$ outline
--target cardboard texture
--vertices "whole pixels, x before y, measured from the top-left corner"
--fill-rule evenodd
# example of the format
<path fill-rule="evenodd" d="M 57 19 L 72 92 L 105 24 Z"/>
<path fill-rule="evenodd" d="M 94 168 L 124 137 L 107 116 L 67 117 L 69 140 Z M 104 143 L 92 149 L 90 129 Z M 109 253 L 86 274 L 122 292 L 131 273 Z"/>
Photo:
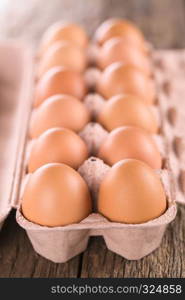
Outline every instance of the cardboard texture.
<path fill-rule="evenodd" d="M 162 116 L 163 122 L 163 133 L 165 137 L 168 142 L 168 149 L 170 164 L 174 175 L 176 188 L 177 197 L 177 201 L 181 203 L 185 204 L 185 134 L 185 109 L 184 111 L 185 103 L 184 99 L 185 95 L 185 87 L 184 83 L 185 75 L 185 50 L 164 51 L 160 50 L 155 52 L 154 53 L 155 78 L 158 90 L 158 99 L 161 109 Z"/>
<path fill-rule="evenodd" d="M 164 158 L 163 169 L 157 171 L 160 175 L 167 194 L 168 204 L 168 208 L 166 212 L 158 218 L 142 224 L 122 224 L 111 222 L 96 212 L 96 201 L 99 184 L 110 167 L 96 157 L 96 152 L 101 143 L 108 133 L 98 124 L 89 123 L 79 134 L 84 139 L 88 146 L 91 153 L 91 157 L 81 165 L 78 171 L 84 178 L 88 184 L 93 196 L 94 206 L 94 212 L 80 223 L 61 227 L 50 228 L 34 224 L 25 219 L 21 213 L 20 206 L 17 202 L 18 198 L 21 199 L 21 195 L 24 188 L 25 182 L 28 178 L 26 174 L 26 167 L 30 144 L 28 141 L 27 136 L 33 89 L 33 61 L 31 55 L 26 55 L 27 63 L 21 59 L 23 52 L 28 53 L 22 47 L 19 52 L 19 60 L 16 65 L 21 65 L 24 70 L 26 75 L 18 80 L 19 89 L 22 91 L 20 95 L 15 96 L 16 106 L 20 108 L 20 114 L 16 114 L 13 110 L 10 119 L 15 117 L 17 126 L 16 134 L 13 132 L 11 138 L 15 143 L 14 149 L 18 149 L 16 152 L 14 165 L 7 160 L 13 171 L 12 176 L 7 175 L 7 179 L 9 190 L 11 186 L 11 197 L 3 197 L 0 201 L 0 212 L 4 214 L 4 219 L 12 207 L 18 207 L 16 217 L 18 223 L 26 230 L 29 237 L 36 252 L 45 257 L 55 262 L 65 262 L 86 249 L 89 237 L 93 235 L 102 235 L 108 248 L 113 251 L 128 259 L 139 259 L 153 251 L 159 246 L 166 227 L 175 217 L 176 213 L 175 197 L 179 200 L 179 193 L 181 193 L 181 202 L 183 199 L 183 193 L 178 183 L 174 184 L 174 180 L 172 175 L 170 164 L 172 164 L 172 172 L 176 167 L 179 171 L 180 164 L 179 161 L 180 157 L 176 158 L 174 167 L 172 157 L 176 155 L 169 139 L 169 136 L 175 138 L 177 129 L 173 119 L 169 117 L 169 111 L 172 107 L 179 111 L 176 105 L 177 99 L 172 101 L 169 94 L 165 102 L 161 104 L 163 98 L 165 93 L 161 78 L 165 78 L 165 69 L 161 69 L 159 61 L 163 61 L 167 54 L 173 53 L 174 58 L 173 63 L 175 64 L 179 55 L 179 51 L 154 51 L 154 70 L 158 102 L 156 107 L 157 113 L 161 122 L 161 134 L 155 137 L 157 143 L 160 151 Z M 102 96 L 89 94 L 85 100 L 85 105 L 88 107 L 92 114 L 96 114 L 104 104 Z M 98 76 L 98 71 L 94 69 L 87 74 L 87 79 L 92 85 Z M 4 62 L 5 67 L 9 57 L 5 57 Z M 15 52 L 14 48 L 10 45 L 10 51 Z M 175 184 L 177 186 L 176 192 L 174 189 Z M 12 180 L 12 184 L 10 186 L 10 180 Z M 8 170 L 5 167 L 4 172 Z M 22 191 L 20 195 L 20 187 Z"/>
<path fill-rule="evenodd" d="M 0 226 L 2 226 L 3 222 L 6 218 L 12 207 L 12 206 L 16 205 L 17 191 L 19 188 L 19 177 L 17 173 L 22 162 L 22 155 L 24 148 L 26 129 L 30 112 L 32 97 L 31 93 L 33 88 L 31 85 L 33 85 L 33 63 L 31 51 L 22 45 L 14 43 L 16 42 L 4 41 L 6 42 L 0 43 L 0 128 L 1 132 L 0 137 L 0 178 L 1 176 L 0 185 Z"/>

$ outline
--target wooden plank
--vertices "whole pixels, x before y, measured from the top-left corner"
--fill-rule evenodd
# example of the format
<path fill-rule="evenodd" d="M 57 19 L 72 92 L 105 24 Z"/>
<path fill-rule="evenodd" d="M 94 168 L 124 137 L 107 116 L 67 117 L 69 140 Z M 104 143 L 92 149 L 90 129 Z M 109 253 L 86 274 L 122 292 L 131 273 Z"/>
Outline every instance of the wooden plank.
<path fill-rule="evenodd" d="M 24 231 L 16 224 L 13 212 L 6 222 L 0 235 L 0 277 L 185 277 L 185 249 L 184 245 L 185 235 L 185 208 L 181 206 L 177 218 L 168 228 L 162 242 L 161 247 L 151 254 L 139 261 L 128 261 L 108 250 L 102 238 L 98 237 L 91 238 L 88 248 L 84 254 L 76 257 L 65 264 L 55 264 L 41 257 L 35 253 Z M 183 0 L 173 1 L 175 0 L 131 0 L 127 1 L 119 0 L 77 0 L 56 0 L 50 1 L 38 0 L 27 1 L 25 6 L 24 1 L 16 0 L 15 1 L 7 0 L 4 6 L 0 6 L 1 18 L 1 22 L 0 33 L 6 37 L 14 37 L 24 41 L 31 41 L 31 44 L 36 44 L 39 40 L 43 31 L 52 23 L 62 18 L 83 24 L 91 35 L 99 24 L 108 17 L 126 17 L 134 21 L 141 28 L 148 39 L 158 48 L 185 47 L 185 40 L 181 38 L 185 33 L 185 4 Z"/>
<path fill-rule="evenodd" d="M 24 8 L 23 1 L 15 0 L 16 1 L 6 0 L 6 5 L 1 8 L 0 6 L 1 20 L 0 35 L 7 37 L 15 37 L 24 41 L 31 41 L 31 44 L 37 43 L 45 29 L 54 22 L 62 19 L 80 23 L 85 26 L 85 27 L 91 35 L 100 23 L 104 20 L 110 17 L 125 17 L 133 21 L 141 28 L 148 39 L 150 41 L 157 47 L 163 48 L 174 47 L 185 47 L 185 40 L 181 38 L 185 35 L 184 16 L 184 1 L 182 0 L 175 1 L 171 0 L 138 0 L 140 1 L 132 0 L 127 1 L 119 0 L 86 0 L 84 6 L 84 0 L 78 0 L 78 6 L 75 0 L 58 0 L 48 1 L 46 6 L 44 0 L 37 0 L 29 1 Z M 11 20 L 11 22 L 7 22 L 7 20 Z"/>
<path fill-rule="evenodd" d="M 15 220 L 15 212 L 12 212 L 8 219 L 6 221 L 0 234 L 0 278 L 3 277 L 76 277 L 78 276 L 80 260 L 80 255 L 74 258 L 68 262 L 63 264 L 57 264 L 50 261 L 36 254 L 32 247 L 30 242 L 24 230 L 18 226 Z"/>

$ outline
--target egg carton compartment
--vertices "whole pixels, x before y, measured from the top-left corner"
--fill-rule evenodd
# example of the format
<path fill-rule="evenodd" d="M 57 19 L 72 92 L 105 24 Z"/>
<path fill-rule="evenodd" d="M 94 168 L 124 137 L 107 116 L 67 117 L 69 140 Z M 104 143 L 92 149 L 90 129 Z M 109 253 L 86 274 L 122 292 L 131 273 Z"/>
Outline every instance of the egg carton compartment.
<path fill-rule="evenodd" d="M 80 223 L 71 225 L 51 228 L 35 224 L 26 220 L 21 212 L 21 207 L 19 206 L 16 217 L 19 225 L 25 229 L 29 237 L 36 252 L 49 259 L 55 262 L 64 262 L 85 250 L 87 246 L 89 237 L 99 235 L 103 236 L 106 244 L 109 249 L 119 254 L 128 259 L 139 259 L 153 251 L 159 246 L 167 224 L 174 219 L 176 214 L 175 195 L 173 188 L 171 171 L 169 169 L 168 159 L 166 157 L 166 142 L 162 134 L 154 135 L 153 136 L 163 159 L 163 168 L 156 171 L 160 176 L 167 195 L 168 207 L 165 213 L 157 219 L 141 224 L 122 224 L 109 221 L 97 212 L 97 194 L 102 180 L 111 167 L 106 164 L 96 156 L 101 143 L 105 140 L 109 133 L 98 123 L 94 122 L 90 122 L 78 133 L 88 146 L 90 156 L 77 170 L 87 183 L 92 196 L 93 206 L 93 213 Z M 84 104 L 90 112 L 93 120 L 97 115 L 103 108 L 107 101 L 100 95 L 93 93 L 85 95 Z M 33 144 L 36 140 L 29 140 L 27 145 L 26 156 L 24 162 L 24 166 L 22 194 L 27 180 L 29 179 L 29 174 L 26 175 L 29 155 Z M 91 89 L 98 78 L 100 72 L 94 68 L 86 72 Z M 160 112 L 157 105 L 152 107 L 158 119 L 160 127 L 160 132 L 162 132 L 162 125 Z"/>
<path fill-rule="evenodd" d="M 99 214 L 94 213 L 90 215 L 80 223 L 61 227 L 50 228 L 37 225 L 30 222 L 25 219 L 19 209 L 17 212 L 17 221 L 21 227 L 22 227 L 26 230 L 29 237 L 36 252 L 45 257 L 55 262 L 65 262 L 76 255 L 84 251 L 87 246 L 89 237 L 92 236 L 102 235 L 103 236 L 108 249 L 130 260 L 140 259 L 154 250 L 159 246 L 167 224 L 173 220 L 176 213 L 176 209 L 175 205 L 170 205 L 164 215 L 152 221 L 143 224 L 135 225 L 110 222 Z"/>
<path fill-rule="evenodd" d="M 157 170 L 160 176 L 166 192 L 168 201 L 168 208 L 164 214 L 158 218 L 142 224 L 122 224 L 108 221 L 108 220 L 98 213 L 96 213 L 96 202 L 98 190 L 101 181 L 108 171 L 111 168 L 101 160 L 95 157 L 90 157 L 78 170 L 79 172 L 86 181 L 92 193 L 94 212 L 85 219 L 79 223 L 60 227 L 47 227 L 38 225 L 28 221 L 22 214 L 20 209 L 17 210 L 17 223 L 26 230 L 29 237 L 36 252 L 45 257 L 55 262 L 65 262 L 76 255 L 84 251 L 87 247 L 88 241 L 90 236 L 95 236 L 99 235 L 103 236 L 108 249 L 130 260 L 139 259 L 153 251 L 159 246 L 167 224 L 173 220 L 176 214 L 176 206 L 172 200 L 175 196 L 170 183 L 171 177 L 167 169 L 161 170 Z M 26 182 L 29 178 L 29 174 L 28 173 L 24 179 L 23 185 L 25 186 Z M 23 193 L 24 186 L 21 192 Z"/>

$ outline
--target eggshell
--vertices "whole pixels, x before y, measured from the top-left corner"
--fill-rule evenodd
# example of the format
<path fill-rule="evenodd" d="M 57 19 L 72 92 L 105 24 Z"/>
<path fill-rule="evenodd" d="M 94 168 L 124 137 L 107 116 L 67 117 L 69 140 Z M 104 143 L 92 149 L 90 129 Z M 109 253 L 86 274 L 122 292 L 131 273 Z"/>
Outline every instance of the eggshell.
<path fill-rule="evenodd" d="M 123 39 L 115 37 L 105 42 L 99 50 L 97 62 L 99 67 L 102 69 L 106 68 L 106 67 L 115 62 L 122 62 L 126 64 L 132 65 L 140 69 L 144 72 L 149 76 L 151 75 L 151 62 L 150 62 L 148 57 L 138 48 L 128 43 L 126 43 Z"/>
<path fill-rule="evenodd" d="M 82 100 L 82 99 L 86 92 L 86 87 L 84 79 L 80 72 L 75 71 L 68 68 L 62 67 L 54 67 L 46 72 L 42 78 L 39 81 L 36 86 L 35 98 L 34 105 L 36 107 L 40 105 L 46 99 L 51 96 L 58 94 L 68 94 Z"/>
<path fill-rule="evenodd" d="M 95 33 L 95 40 L 101 45 L 113 37 L 120 37 L 124 38 L 126 43 L 130 43 L 136 47 L 140 47 L 144 51 L 146 51 L 145 46 L 145 40 L 143 35 L 139 28 L 134 25 L 134 24 L 127 20 L 113 18 L 108 20 L 107 20 L 100 25 Z"/>
<path fill-rule="evenodd" d="M 58 22 L 49 27 L 48 29 L 43 36 L 39 49 L 38 56 L 41 57 L 47 50 L 51 45 L 57 41 L 68 41 L 78 46 L 83 48 L 87 46 L 88 42 L 88 38 L 86 33 L 82 27 L 76 24 L 69 23 L 65 22 Z"/>
<path fill-rule="evenodd" d="M 99 113 L 97 121 L 105 127 L 109 131 L 121 126 L 133 126 L 145 129 L 147 131 L 150 133 L 157 133 L 158 127 L 157 120 L 150 106 L 145 104 L 141 99 L 133 96 L 127 95 L 117 95 L 108 100 L 100 113 Z"/>
<path fill-rule="evenodd" d="M 145 103 L 149 104 L 153 104 L 155 99 L 155 92 L 154 85 L 151 79 L 143 72 L 139 69 L 133 66 L 129 65 L 125 65 L 121 62 L 117 62 L 110 65 L 105 69 L 101 75 L 97 84 L 97 91 L 106 98 L 109 98 L 113 96 L 121 93 L 134 95 L 140 97 Z"/>
<path fill-rule="evenodd" d="M 79 47 L 69 42 L 63 42 L 65 41 L 61 42 L 57 42 L 52 45 L 46 52 L 42 57 L 40 61 L 38 66 L 37 77 L 39 78 L 50 69 L 57 66 L 61 66 L 69 68 L 69 69 L 81 72 L 85 69 L 87 62 L 87 56 L 84 50 L 83 50 Z"/>
<path fill-rule="evenodd" d="M 110 133 L 102 144 L 100 148 L 98 153 L 98 157 L 102 159 L 106 163 L 111 166 L 117 162 L 124 159 L 130 158 L 140 160 L 145 162 L 151 167 L 155 169 L 160 169 L 162 165 L 162 159 L 159 151 L 151 135 L 144 130 L 139 128 L 133 127 L 119 127 Z"/>
<path fill-rule="evenodd" d="M 88 157 L 88 151 L 87 146 L 83 140 L 74 132 L 68 129 L 62 128 L 53 128 L 46 131 L 35 140 L 33 145 L 31 151 L 28 163 L 28 168 L 29 172 L 33 172 L 40 167 L 45 164 L 50 163 L 62 163 L 66 164 L 75 169 L 77 169 Z"/>
<path fill-rule="evenodd" d="M 98 200 L 98 208 L 99 212 L 111 221 L 123 223 L 136 224 L 147 222 L 160 216 L 164 213 L 167 207 L 167 203 L 164 189 L 159 177 L 153 169 L 143 162 L 135 159 L 130 159 L 126 160 L 123 160 L 114 165 L 107 174 L 103 180 L 100 186 Z"/>
<path fill-rule="evenodd" d="M 50 128 L 55 127 L 62 127 L 70 129 L 76 132 L 80 131 L 90 120 L 90 114 L 85 106 L 77 99 L 71 96 L 67 95 L 56 95 L 49 98 L 36 109 L 32 114 L 30 122 L 30 138 L 36 138 L 45 131 Z"/>
<path fill-rule="evenodd" d="M 63 226 L 74 223 L 78 223 L 89 215 L 92 209 L 92 206 L 89 191 L 87 185 L 81 176 L 74 169 L 64 164 L 53 163 L 45 165 L 38 169 L 31 175 L 25 188 L 22 200 L 22 212 L 26 219 L 32 222 L 40 225 L 52 227 L 59 226 Z"/>

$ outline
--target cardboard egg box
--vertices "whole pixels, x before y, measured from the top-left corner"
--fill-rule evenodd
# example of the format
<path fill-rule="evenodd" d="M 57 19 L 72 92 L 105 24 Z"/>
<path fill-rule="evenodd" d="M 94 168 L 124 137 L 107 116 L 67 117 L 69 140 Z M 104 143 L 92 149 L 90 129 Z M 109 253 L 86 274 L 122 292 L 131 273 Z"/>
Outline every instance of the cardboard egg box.
<path fill-rule="evenodd" d="M 110 168 L 101 160 L 96 157 L 97 152 L 101 144 L 109 133 L 98 123 L 92 122 L 85 126 L 79 134 L 87 144 L 89 151 L 89 158 L 79 167 L 78 171 L 87 183 L 92 194 L 93 208 L 93 213 L 84 220 L 78 224 L 72 224 L 67 226 L 52 228 L 41 226 L 28 222 L 21 213 L 21 209 L 18 209 L 17 218 L 18 223 L 26 230 L 36 252 L 56 262 L 63 262 L 78 254 L 86 249 L 89 237 L 92 235 L 103 235 L 108 248 L 117 253 L 129 259 L 138 259 L 146 255 L 155 249 L 159 245 L 167 223 L 171 221 L 175 216 L 176 210 L 173 200 L 173 186 L 171 187 L 171 177 L 168 165 L 168 160 L 165 156 L 166 150 L 166 142 L 163 135 L 159 134 L 154 137 L 163 158 L 163 169 L 158 171 L 160 175 L 166 191 L 168 202 L 168 209 L 166 213 L 157 220 L 156 224 L 154 220 L 145 224 L 135 225 L 121 224 L 110 222 L 97 212 L 97 206 L 96 202 L 98 193 L 99 186 L 103 178 Z M 84 104 L 90 112 L 93 119 L 102 109 L 106 102 L 100 95 L 88 93 L 84 99 Z M 90 91 L 95 83 L 99 76 L 98 69 L 88 69 L 85 76 Z M 27 166 L 27 162 L 32 144 L 36 141 L 30 140 L 27 145 L 25 164 L 24 169 L 26 175 Z M 158 105 L 153 108 L 157 116 L 162 129 L 160 110 Z M 29 173 L 24 179 L 28 180 Z M 153 221 L 155 226 L 152 227 Z M 122 242 L 120 244 L 120 237 Z"/>
<path fill-rule="evenodd" d="M 61 227 L 50 228 L 34 224 L 25 219 L 21 213 L 19 200 L 21 196 L 26 181 L 29 175 L 26 174 L 27 158 L 29 153 L 30 145 L 28 138 L 28 131 L 29 119 L 31 112 L 31 105 L 33 97 L 33 84 L 34 80 L 33 71 L 33 58 L 26 49 L 20 47 L 19 52 L 19 63 L 16 65 L 21 65 L 25 73 L 18 81 L 20 93 L 15 97 L 19 108 L 19 113 L 14 114 L 16 121 L 16 131 L 13 135 L 14 145 L 10 150 L 15 149 L 14 153 L 16 153 L 10 167 L 12 173 L 7 175 L 6 187 L 8 185 L 9 193 L 0 202 L 0 217 L 1 224 L 7 216 L 12 207 L 17 208 L 16 218 L 19 225 L 25 229 L 29 237 L 36 252 L 49 259 L 55 262 L 64 262 L 85 250 L 90 236 L 98 235 L 102 235 L 108 248 L 113 251 L 128 259 L 140 259 L 154 250 L 159 246 L 167 225 L 170 222 L 175 218 L 176 212 L 175 198 L 178 193 L 174 189 L 175 186 L 169 162 L 171 156 L 172 148 L 168 142 L 168 130 L 172 133 L 174 125 L 174 118 L 169 116 L 169 110 L 171 109 L 170 98 L 165 109 L 161 102 L 161 89 L 160 82 L 156 78 L 158 103 L 157 106 L 157 113 L 161 122 L 160 134 L 155 137 L 157 143 L 160 151 L 164 158 L 163 169 L 158 171 L 161 177 L 166 193 L 168 201 L 168 208 L 164 214 L 158 218 L 142 224 L 122 224 L 108 221 L 108 220 L 96 212 L 96 202 L 99 184 L 110 167 L 95 156 L 100 143 L 108 134 L 99 124 L 91 123 L 87 124 L 83 130 L 79 133 L 88 145 L 91 155 L 80 167 L 78 171 L 86 181 L 92 193 L 93 205 L 94 212 L 85 219 L 79 223 Z M 91 110 L 92 114 L 96 114 L 101 109 L 104 104 L 104 99 L 99 95 L 94 95 L 88 94 L 84 100 L 84 104 Z M 157 58 L 155 58 L 154 73 L 158 72 L 158 65 Z M 12 56 L 15 51 L 14 46 L 9 45 Z M 8 61 L 8 57 L 4 57 L 4 63 Z M 17 77 L 17 71 L 13 76 Z M 4 174 L 8 170 L 4 168 Z M 176 111 L 174 104 L 172 108 Z M 156 51 L 153 56 L 157 56 Z M 23 60 L 23 56 L 27 61 Z M 168 122 L 168 129 L 166 128 Z M 162 60 L 163 56 L 161 52 Z"/>
<path fill-rule="evenodd" d="M 20 175 L 23 158 L 24 149 L 27 132 L 27 128 L 26 128 L 30 114 L 31 108 L 33 85 L 33 56 L 31 50 L 23 45 L 8 40 L 0 43 L 0 178 L 1 176 L 0 185 L 0 227 L 2 227 L 4 221 L 8 215 L 12 208 L 17 208 L 18 193 L 20 185 Z"/>
<path fill-rule="evenodd" d="M 157 89 L 157 95 L 161 110 L 162 117 L 163 121 L 163 133 L 168 143 L 168 155 L 173 174 L 175 179 L 176 191 L 176 197 L 178 202 L 185 204 L 185 129 L 185 87 L 184 83 L 185 75 L 185 50 L 160 50 L 158 51 L 154 51 L 153 55 L 155 78 Z"/>

